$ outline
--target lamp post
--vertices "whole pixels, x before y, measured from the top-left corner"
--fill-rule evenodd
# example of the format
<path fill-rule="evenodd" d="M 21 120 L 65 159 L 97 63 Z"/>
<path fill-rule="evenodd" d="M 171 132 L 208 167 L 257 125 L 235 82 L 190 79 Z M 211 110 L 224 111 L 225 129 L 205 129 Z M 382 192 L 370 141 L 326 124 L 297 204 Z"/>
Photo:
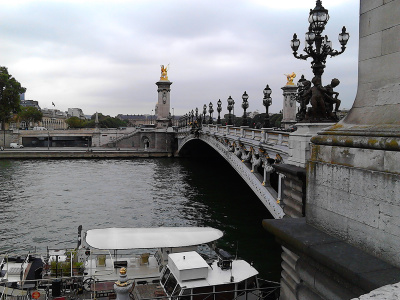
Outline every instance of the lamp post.
<path fill-rule="evenodd" d="M 194 125 L 194 110 L 192 109 L 190 113 L 191 115 L 191 121 L 193 127 Z"/>
<path fill-rule="evenodd" d="M 305 40 L 307 44 L 304 49 L 305 55 L 302 54 L 298 55 L 297 51 L 300 45 L 300 42 L 295 32 L 291 41 L 291 48 L 292 48 L 294 57 L 298 59 L 305 60 L 310 57 L 312 58 L 311 67 L 313 71 L 315 80 L 321 80 L 321 77 L 324 71 L 327 56 L 330 55 L 331 57 L 339 55 L 345 51 L 347 42 L 348 42 L 350 35 L 346 32 L 346 28 L 343 26 L 342 30 L 338 38 L 341 45 L 341 51 L 339 51 L 332 49 L 332 42 L 327 39 L 329 37 L 321 35 L 329 19 L 328 10 L 323 7 L 321 0 L 316 0 L 316 7 L 312 10 L 310 12 L 308 20 L 310 24 L 308 31 L 305 35 Z"/>
<path fill-rule="evenodd" d="M 247 117 L 246 111 L 249 106 L 248 100 L 249 96 L 247 95 L 246 90 L 242 96 L 243 103 L 242 101 L 242 107 L 244 110 L 242 124 L 242 126 L 248 126 Z"/>
<path fill-rule="evenodd" d="M 213 122 L 212 115 L 214 111 L 213 106 L 213 105 L 210 101 L 209 106 L 209 115 L 210 113 L 209 122 L 207 123 L 212 124 L 213 124 Z"/>
<path fill-rule="evenodd" d="M 196 107 L 195 111 L 196 123 L 198 123 L 198 108 Z"/>
<path fill-rule="evenodd" d="M 208 105 L 204 104 L 203 109 L 203 124 L 206 124 L 206 120 L 207 106 Z"/>
<path fill-rule="evenodd" d="M 222 103 L 220 99 L 219 99 L 217 103 L 217 109 L 218 115 L 217 124 L 221 124 L 220 113 L 222 110 Z"/>
<path fill-rule="evenodd" d="M 175 126 L 175 121 L 174 112 L 174 108 L 172 108 L 173 112 L 172 121 L 172 125 Z"/>
<path fill-rule="evenodd" d="M 229 98 L 227 100 L 228 104 L 227 108 L 229 113 L 228 118 L 228 124 L 226 125 L 232 125 L 232 119 L 231 112 L 233 108 L 234 102 L 234 101 L 230 95 Z"/>
<path fill-rule="evenodd" d="M 272 92 L 271 88 L 270 90 L 268 83 L 266 87 L 263 91 L 264 95 L 263 102 L 263 104 L 266 108 L 266 112 L 264 120 L 263 128 L 268 128 L 270 127 L 269 112 L 269 107 L 272 103 L 272 99 L 270 96 Z"/>

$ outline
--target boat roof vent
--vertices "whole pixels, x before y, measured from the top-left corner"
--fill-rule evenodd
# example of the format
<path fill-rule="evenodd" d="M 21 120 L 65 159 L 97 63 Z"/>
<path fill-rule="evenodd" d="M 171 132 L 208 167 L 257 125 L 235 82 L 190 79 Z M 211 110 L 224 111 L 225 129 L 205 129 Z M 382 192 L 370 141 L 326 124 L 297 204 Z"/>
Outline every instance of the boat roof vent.
<path fill-rule="evenodd" d="M 218 256 L 218 266 L 223 270 L 228 270 L 232 268 L 232 262 L 234 257 L 231 254 L 224 250 L 216 248 L 216 252 Z"/>

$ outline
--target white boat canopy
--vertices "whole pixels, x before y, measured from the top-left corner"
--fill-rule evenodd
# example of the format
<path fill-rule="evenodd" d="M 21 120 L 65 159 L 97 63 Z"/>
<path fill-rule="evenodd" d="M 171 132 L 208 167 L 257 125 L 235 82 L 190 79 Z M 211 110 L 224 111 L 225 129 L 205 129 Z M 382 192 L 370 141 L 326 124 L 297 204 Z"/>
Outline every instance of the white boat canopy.
<path fill-rule="evenodd" d="M 179 247 L 203 244 L 214 241 L 222 237 L 223 235 L 222 231 L 209 227 L 160 227 L 156 228 L 114 228 L 96 229 L 88 230 L 86 234 L 86 243 L 93 248 L 108 250 L 115 250 L 149 248 L 156 248 Z"/>

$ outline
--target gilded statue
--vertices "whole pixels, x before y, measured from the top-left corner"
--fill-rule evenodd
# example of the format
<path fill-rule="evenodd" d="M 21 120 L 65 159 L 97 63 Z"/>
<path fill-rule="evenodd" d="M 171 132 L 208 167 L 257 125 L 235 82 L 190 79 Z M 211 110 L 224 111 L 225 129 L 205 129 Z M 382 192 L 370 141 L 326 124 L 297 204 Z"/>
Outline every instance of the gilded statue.
<path fill-rule="evenodd" d="M 169 63 L 166 67 L 163 65 L 161 65 L 161 75 L 160 80 L 168 80 L 167 72 L 169 68 Z"/>
<path fill-rule="evenodd" d="M 296 76 L 297 75 L 293 72 L 290 74 L 283 74 L 287 77 L 287 81 L 286 85 L 294 85 L 293 81 Z"/>

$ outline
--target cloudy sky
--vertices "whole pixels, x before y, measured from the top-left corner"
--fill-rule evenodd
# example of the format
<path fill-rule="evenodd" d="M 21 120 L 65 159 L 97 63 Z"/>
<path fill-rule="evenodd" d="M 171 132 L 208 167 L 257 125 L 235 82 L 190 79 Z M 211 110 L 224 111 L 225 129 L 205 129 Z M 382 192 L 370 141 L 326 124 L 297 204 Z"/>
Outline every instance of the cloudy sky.
<path fill-rule="evenodd" d="M 160 79 L 160 64 L 169 64 L 168 77 L 173 83 L 171 87 L 171 106 L 177 116 L 206 103 L 213 102 L 215 107 L 219 98 L 223 103 L 223 113 L 227 113 L 226 100 L 231 94 L 238 112 L 244 90 L 249 94 L 249 111 L 266 111 L 262 104 L 263 90 L 268 83 L 271 88 L 273 104 L 269 111 L 278 112 L 282 107 L 282 87 L 286 82 L 286 74 L 293 72 L 297 73 L 296 83 L 302 74 L 311 79 L 310 61 L 297 60 L 293 57 L 290 45 L 293 33 L 297 33 L 302 43 L 300 49 L 304 47 L 304 34 L 307 30 L 309 9 L 316 7 L 314 0 L 111 0 L 0 0 L 0 65 L 8 67 L 9 71 L 27 90 L 25 98 L 37 100 L 42 108 L 52 108 L 53 101 L 56 108 L 64 111 L 71 107 L 81 107 L 86 115 L 97 111 L 114 116 L 118 114 L 150 114 L 157 101 L 157 87 L 155 83 Z M 334 76 L 340 79 L 341 83 L 336 89 L 345 108 L 350 108 L 355 98 L 357 84 L 359 0 L 322 0 L 324 7 L 329 10 L 330 18 L 324 33 L 332 40 L 334 49 L 341 49 L 337 37 L 344 24 L 351 35 L 347 50 L 340 56 L 327 59 L 327 66 L 323 78 L 323 84 L 327 85 Z"/>

